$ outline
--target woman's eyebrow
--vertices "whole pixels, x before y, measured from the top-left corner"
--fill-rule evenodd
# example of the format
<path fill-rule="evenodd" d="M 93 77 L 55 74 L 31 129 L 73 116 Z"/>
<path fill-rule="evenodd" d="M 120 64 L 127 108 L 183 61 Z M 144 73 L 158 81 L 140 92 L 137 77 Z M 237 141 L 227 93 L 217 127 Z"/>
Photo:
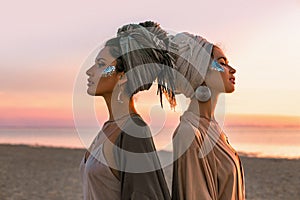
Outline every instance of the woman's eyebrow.
<path fill-rule="evenodd" d="M 100 62 L 102 60 L 106 61 L 106 59 L 104 58 L 98 58 L 97 57 L 96 62 Z"/>
<path fill-rule="evenodd" d="M 220 57 L 216 60 L 223 59 L 224 59 L 226 63 L 228 61 L 227 58 L 222 56 L 223 57 Z"/>

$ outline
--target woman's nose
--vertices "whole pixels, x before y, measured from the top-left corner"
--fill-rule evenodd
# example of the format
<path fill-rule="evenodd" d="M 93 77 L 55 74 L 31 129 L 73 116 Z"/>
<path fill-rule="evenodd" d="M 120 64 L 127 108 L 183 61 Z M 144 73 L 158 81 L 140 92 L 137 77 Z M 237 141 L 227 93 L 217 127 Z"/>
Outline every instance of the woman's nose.
<path fill-rule="evenodd" d="M 90 76 L 92 75 L 92 70 L 93 66 L 89 68 L 86 72 L 87 75 Z"/>
<path fill-rule="evenodd" d="M 230 65 L 230 69 L 229 72 L 233 74 L 236 73 L 236 69 L 231 66 Z"/>

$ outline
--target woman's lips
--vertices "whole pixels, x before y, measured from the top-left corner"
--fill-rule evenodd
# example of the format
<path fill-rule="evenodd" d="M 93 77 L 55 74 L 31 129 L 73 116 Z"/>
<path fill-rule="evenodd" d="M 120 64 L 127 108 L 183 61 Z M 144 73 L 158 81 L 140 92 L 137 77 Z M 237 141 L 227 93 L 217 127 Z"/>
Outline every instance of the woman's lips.
<path fill-rule="evenodd" d="M 235 78 L 234 77 L 229 79 L 232 84 L 235 84 Z"/>
<path fill-rule="evenodd" d="M 94 82 L 89 79 L 88 80 L 88 84 L 86 85 L 90 86 L 94 84 Z"/>

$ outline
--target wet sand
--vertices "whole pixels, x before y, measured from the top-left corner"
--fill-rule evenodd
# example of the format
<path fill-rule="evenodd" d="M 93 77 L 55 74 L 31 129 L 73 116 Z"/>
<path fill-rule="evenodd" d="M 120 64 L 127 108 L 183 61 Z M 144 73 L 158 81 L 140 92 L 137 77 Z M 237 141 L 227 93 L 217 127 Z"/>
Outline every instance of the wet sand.
<path fill-rule="evenodd" d="M 82 192 L 79 171 L 79 164 L 84 153 L 84 150 L 80 149 L 48 148 L 50 147 L 33 147 L 22 145 L 0 145 L 0 200 L 25 200 L 29 199 L 34 200 L 44 199 L 57 200 L 71 200 L 82 199 Z M 290 199 L 300 199 L 300 160 L 276 159 L 262 158 L 241 157 L 244 166 L 246 183 L 246 191 L 247 199 L 264 200 L 268 199 L 272 200 L 281 199 L 289 200 Z M 170 177 L 171 170 L 165 169 L 166 177 Z"/>

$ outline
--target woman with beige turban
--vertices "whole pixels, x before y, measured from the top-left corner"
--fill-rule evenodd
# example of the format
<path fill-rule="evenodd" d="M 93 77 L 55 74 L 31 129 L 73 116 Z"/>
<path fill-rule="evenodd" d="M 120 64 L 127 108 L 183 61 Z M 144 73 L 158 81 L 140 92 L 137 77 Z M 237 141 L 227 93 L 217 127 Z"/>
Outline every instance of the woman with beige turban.
<path fill-rule="evenodd" d="M 219 93 L 232 93 L 235 88 L 235 79 L 234 75 L 236 70 L 228 64 L 228 60 L 220 48 L 210 43 L 200 36 L 196 36 L 186 33 L 181 33 L 172 37 L 171 40 L 178 48 L 171 50 L 177 55 L 176 66 L 176 92 L 181 93 L 192 100 L 187 110 L 180 118 L 180 123 L 175 131 L 173 138 L 174 163 L 173 170 L 172 199 L 177 200 L 241 200 L 245 199 L 244 181 L 242 165 L 240 159 L 235 150 L 231 147 L 225 134 L 215 119 L 215 110 Z"/>

